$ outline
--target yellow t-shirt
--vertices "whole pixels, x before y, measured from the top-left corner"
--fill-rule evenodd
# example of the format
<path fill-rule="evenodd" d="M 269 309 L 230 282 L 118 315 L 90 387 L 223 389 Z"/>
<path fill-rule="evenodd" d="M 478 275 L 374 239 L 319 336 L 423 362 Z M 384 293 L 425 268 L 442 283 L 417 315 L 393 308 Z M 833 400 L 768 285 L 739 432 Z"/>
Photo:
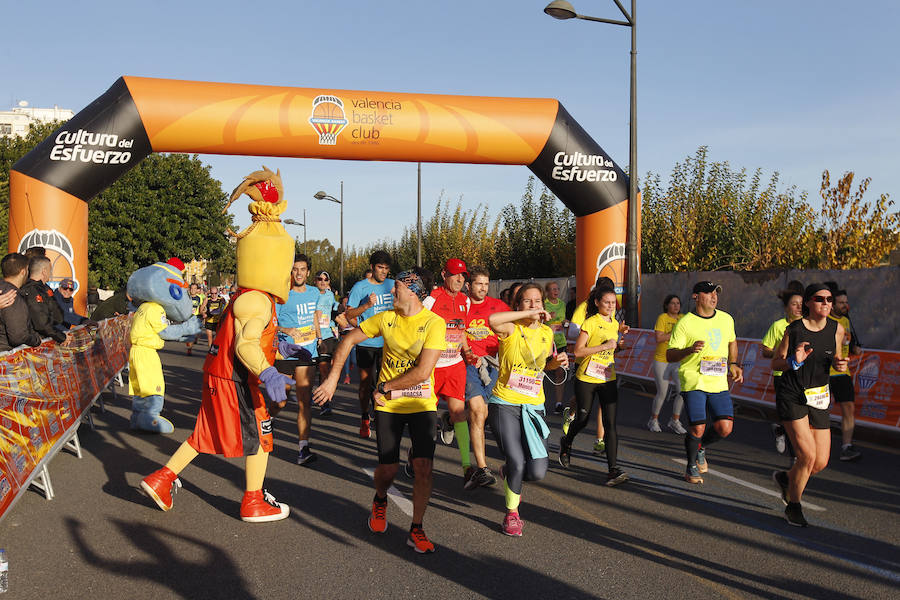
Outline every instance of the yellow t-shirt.
<path fill-rule="evenodd" d="M 654 326 L 654 330 L 663 333 L 671 333 L 675 325 L 683 316 L 681 313 L 674 318 L 665 312 L 660 314 Z M 665 355 L 669 343 L 665 341 L 657 344 L 655 352 L 654 359 L 659 362 L 668 362 Z"/>
<path fill-rule="evenodd" d="M 845 358 L 850 356 L 850 340 L 851 336 L 849 319 L 845 316 L 836 318 L 829 314 L 829 318 L 838 322 L 844 329 L 844 338 L 841 350 L 841 357 Z M 849 365 L 847 371 L 838 371 L 832 366 L 830 368 L 829 375 L 834 376 L 838 375 L 851 376 Z"/>
<path fill-rule="evenodd" d="M 581 327 L 586 318 L 587 305 L 587 301 L 584 301 L 577 305 L 577 306 L 573 313 L 570 323 L 577 325 L 579 327 Z"/>
<path fill-rule="evenodd" d="M 782 318 L 773 323 L 768 330 L 762 340 L 762 346 L 776 350 L 777 350 L 780 344 L 783 339 L 786 328 L 789 323 L 786 318 Z M 783 372 L 773 370 L 772 374 L 777 377 L 781 376 Z"/>
<path fill-rule="evenodd" d="M 602 383 L 616 380 L 614 358 L 615 349 L 601 351 L 583 358 L 576 372 L 576 379 L 589 383 Z M 610 321 L 599 314 L 595 314 L 584 321 L 581 328 L 582 332 L 588 334 L 587 346 L 595 346 L 600 345 L 609 340 L 617 340 L 619 323 L 616 319 L 610 317 Z"/>
<path fill-rule="evenodd" d="M 157 350 L 164 348 L 164 342 L 158 334 L 168 326 L 164 308 L 156 302 L 143 302 L 134 314 L 130 332 L 131 347 L 129 351 L 129 395 L 143 397 L 165 394 L 165 383 L 160 359 Z"/>
<path fill-rule="evenodd" d="M 493 395 L 508 403 L 541 405 L 545 403 L 543 388 L 543 370 L 547 362 L 552 356 L 555 347 L 552 330 L 547 326 L 542 324 L 537 328 L 525 327 L 515 322 L 513 333 L 499 340 L 499 373 L 498 380 L 493 390 Z"/>
<path fill-rule="evenodd" d="M 441 318 L 427 309 L 423 309 L 411 317 L 405 317 L 393 310 L 380 312 L 362 322 L 359 327 L 369 337 L 384 337 L 384 343 L 379 382 L 392 380 L 415 366 L 423 349 L 443 350 L 446 346 L 445 337 L 446 322 Z M 396 414 L 406 414 L 436 410 L 437 399 L 434 389 L 433 371 L 426 380 L 405 390 L 391 390 L 389 399 L 384 406 L 376 406 L 376 410 Z"/>
<path fill-rule="evenodd" d="M 682 391 L 703 391 L 709 393 L 715 393 L 727 390 L 729 386 L 727 378 L 728 370 L 729 343 L 736 340 L 733 318 L 722 310 L 716 310 L 712 317 L 707 318 L 701 317 L 692 312 L 680 319 L 673 329 L 668 348 L 683 349 L 693 345 L 697 341 L 702 340 L 706 344 L 699 353 L 692 353 L 682 359 L 679 371 Z"/>

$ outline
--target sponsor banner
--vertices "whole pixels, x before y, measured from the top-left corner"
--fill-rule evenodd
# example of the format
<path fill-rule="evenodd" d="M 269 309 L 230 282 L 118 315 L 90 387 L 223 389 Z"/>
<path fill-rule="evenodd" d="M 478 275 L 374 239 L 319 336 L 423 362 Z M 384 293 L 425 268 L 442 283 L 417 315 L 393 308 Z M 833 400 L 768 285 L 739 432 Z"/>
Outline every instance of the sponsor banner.
<path fill-rule="evenodd" d="M 883 429 L 900 430 L 900 352 L 864 348 L 860 356 L 851 357 L 850 372 L 854 382 L 856 421 L 858 425 L 867 425 Z M 738 356 L 743 368 L 744 382 L 731 384 L 730 390 L 734 399 L 769 405 L 773 410 L 775 402 L 771 361 L 762 355 L 760 340 L 738 338 Z M 622 375 L 653 381 L 652 363 L 654 359 L 655 339 L 653 330 L 631 329 L 625 336 L 626 349 L 616 355 L 616 372 Z M 833 416 L 840 417 L 840 407 L 832 401 L 830 411 Z"/>
<path fill-rule="evenodd" d="M 35 348 L 28 348 L 0 357 L 0 519 L 32 476 L 45 460 L 52 458 L 50 454 L 67 432 L 77 425 L 81 416 L 101 391 L 124 366 L 128 358 L 127 344 L 130 316 L 124 315 L 103 321 L 95 331 L 82 328 L 74 330 L 64 346 L 46 342 Z"/>

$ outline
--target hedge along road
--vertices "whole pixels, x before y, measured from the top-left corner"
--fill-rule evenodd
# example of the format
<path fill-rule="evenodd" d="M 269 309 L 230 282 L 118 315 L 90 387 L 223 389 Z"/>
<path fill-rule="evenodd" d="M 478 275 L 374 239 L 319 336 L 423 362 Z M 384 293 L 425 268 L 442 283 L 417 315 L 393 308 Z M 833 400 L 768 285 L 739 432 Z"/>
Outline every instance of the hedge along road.
<path fill-rule="evenodd" d="M 243 460 L 201 455 L 181 474 L 184 487 L 175 497 L 173 510 L 163 513 L 137 490 L 140 479 L 166 460 L 191 430 L 199 404 L 202 356 L 184 357 L 183 345 L 168 344 L 161 354 L 167 379 L 166 414 L 178 428 L 171 437 L 136 433 L 128 430 L 129 404 L 123 395 L 93 416 L 97 430 L 81 427 L 82 460 L 64 451 L 48 465 L 57 497 L 50 501 L 30 490 L 0 525 L 0 544 L 10 556 L 10 598 L 126 596 L 130 598 L 285 598 L 306 597 L 575 598 L 670 598 L 702 595 L 713 598 L 893 598 L 900 582 L 898 450 L 860 443 L 865 456 L 857 463 L 832 462 L 813 482 L 805 497 L 810 528 L 797 530 L 784 523 L 782 505 L 770 481 L 771 470 L 787 466 L 787 459 L 775 453 L 768 423 L 739 413 L 733 435 L 708 451 L 710 470 L 702 487 L 684 482 L 682 438 L 670 433 L 653 434 L 644 428 L 651 401 L 644 392 L 621 389 L 619 463 L 632 480 L 615 488 L 604 487 L 606 462 L 590 453 L 594 419 L 574 443 L 571 470 L 563 471 L 555 462 L 561 419 L 551 414 L 551 470 L 542 482 L 526 484 L 520 509 L 526 527 L 522 539 L 502 536 L 503 486 L 463 491 L 456 447 L 437 446 L 433 497 L 425 518 L 425 529 L 439 548 L 435 555 L 417 555 L 405 546 L 412 481 L 399 474 L 388 508 L 389 531 L 380 537 L 367 531 L 366 520 L 373 493 L 371 473 L 375 466 L 375 440 L 359 440 L 355 387 L 340 386 L 334 416 L 313 420 L 311 444 L 320 457 L 310 469 L 296 465 L 295 408 L 285 409 L 276 421 L 276 449 L 269 463 L 266 487 L 293 509 L 287 521 L 248 525 L 237 518 L 244 481 Z M 488 432 L 488 463 L 496 474 L 501 456 Z"/>

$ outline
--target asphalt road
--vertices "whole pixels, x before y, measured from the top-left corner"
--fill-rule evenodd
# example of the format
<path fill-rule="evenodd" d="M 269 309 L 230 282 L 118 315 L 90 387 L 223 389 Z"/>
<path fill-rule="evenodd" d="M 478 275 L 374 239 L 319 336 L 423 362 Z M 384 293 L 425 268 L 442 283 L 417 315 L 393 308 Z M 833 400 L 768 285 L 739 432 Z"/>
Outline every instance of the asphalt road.
<path fill-rule="evenodd" d="M 543 482 L 525 484 L 520 511 L 526 525 L 522 539 L 500 534 L 503 505 L 502 486 L 464 492 L 456 447 L 439 446 L 435 458 L 434 492 L 424 525 L 438 552 L 419 556 L 405 546 L 411 481 L 400 475 L 388 510 L 389 528 L 385 535 L 370 534 L 365 524 L 373 492 L 370 472 L 376 464 L 374 440 L 359 440 L 354 386 L 340 386 L 334 416 L 314 419 L 311 447 L 320 457 L 311 467 L 297 466 L 295 410 L 285 409 L 276 421 L 276 449 L 269 463 L 266 488 L 293 508 L 289 520 L 251 525 L 238 520 L 243 483 L 243 460 L 201 455 L 180 475 L 184 484 L 171 511 L 164 513 L 138 491 L 139 480 L 163 463 L 191 431 L 199 402 L 202 357 L 185 357 L 181 346 L 171 343 L 161 352 L 168 384 L 165 414 L 177 425 L 174 435 L 159 436 L 129 431 L 127 398 L 106 402 L 107 412 L 94 411 L 96 431 L 81 427 L 82 460 L 63 450 L 48 466 L 57 496 L 50 502 L 31 489 L 0 523 L 0 544 L 10 555 L 10 598 L 41 598 L 526 598 L 897 598 L 900 593 L 900 472 L 897 448 L 860 443 L 864 456 L 858 463 L 838 462 L 836 449 L 827 471 L 814 478 L 804 498 L 809 529 L 788 527 L 769 475 L 787 461 L 774 452 L 768 423 L 751 414 L 737 416 L 734 435 L 708 449 L 709 471 L 701 487 L 683 481 L 683 443 L 678 435 L 646 431 L 650 398 L 629 388 L 620 390 L 620 463 L 632 480 L 616 488 L 604 487 L 605 461 L 590 454 L 592 435 L 587 429 L 577 438 L 570 471 L 553 464 Z M 551 459 L 555 460 L 561 419 L 551 414 Z M 502 461 L 488 433 L 489 465 L 496 471 Z"/>

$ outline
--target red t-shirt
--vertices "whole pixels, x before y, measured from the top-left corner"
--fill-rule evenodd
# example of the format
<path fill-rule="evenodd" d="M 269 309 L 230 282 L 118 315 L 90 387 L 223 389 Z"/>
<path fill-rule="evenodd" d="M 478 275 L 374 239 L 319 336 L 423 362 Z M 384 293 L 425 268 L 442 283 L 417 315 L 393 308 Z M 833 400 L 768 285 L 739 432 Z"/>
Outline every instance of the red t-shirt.
<path fill-rule="evenodd" d="M 497 336 L 490 328 L 488 321 L 489 316 L 494 313 L 507 311 L 511 310 L 506 303 L 498 299 L 490 297 L 485 297 L 484 301 L 478 304 L 471 302 L 466 318 L 466 333 L 468 344 L 476 356 L 494 356 L 498 354 L 499 345 Z"/>
<path fill-rule="evenodd" d="M 435 368 L 449 366 L 462 361 L 460 350 L 464 334 L 465 321 L 470 298 L 460 292 L 453 296 L 448 293 L 445 288 L 441 287 L 432 291 L 431 295 L 422 302 L 427 309 L 441 317 L 446 323 L 446 348 L 442 353 Z"/>

